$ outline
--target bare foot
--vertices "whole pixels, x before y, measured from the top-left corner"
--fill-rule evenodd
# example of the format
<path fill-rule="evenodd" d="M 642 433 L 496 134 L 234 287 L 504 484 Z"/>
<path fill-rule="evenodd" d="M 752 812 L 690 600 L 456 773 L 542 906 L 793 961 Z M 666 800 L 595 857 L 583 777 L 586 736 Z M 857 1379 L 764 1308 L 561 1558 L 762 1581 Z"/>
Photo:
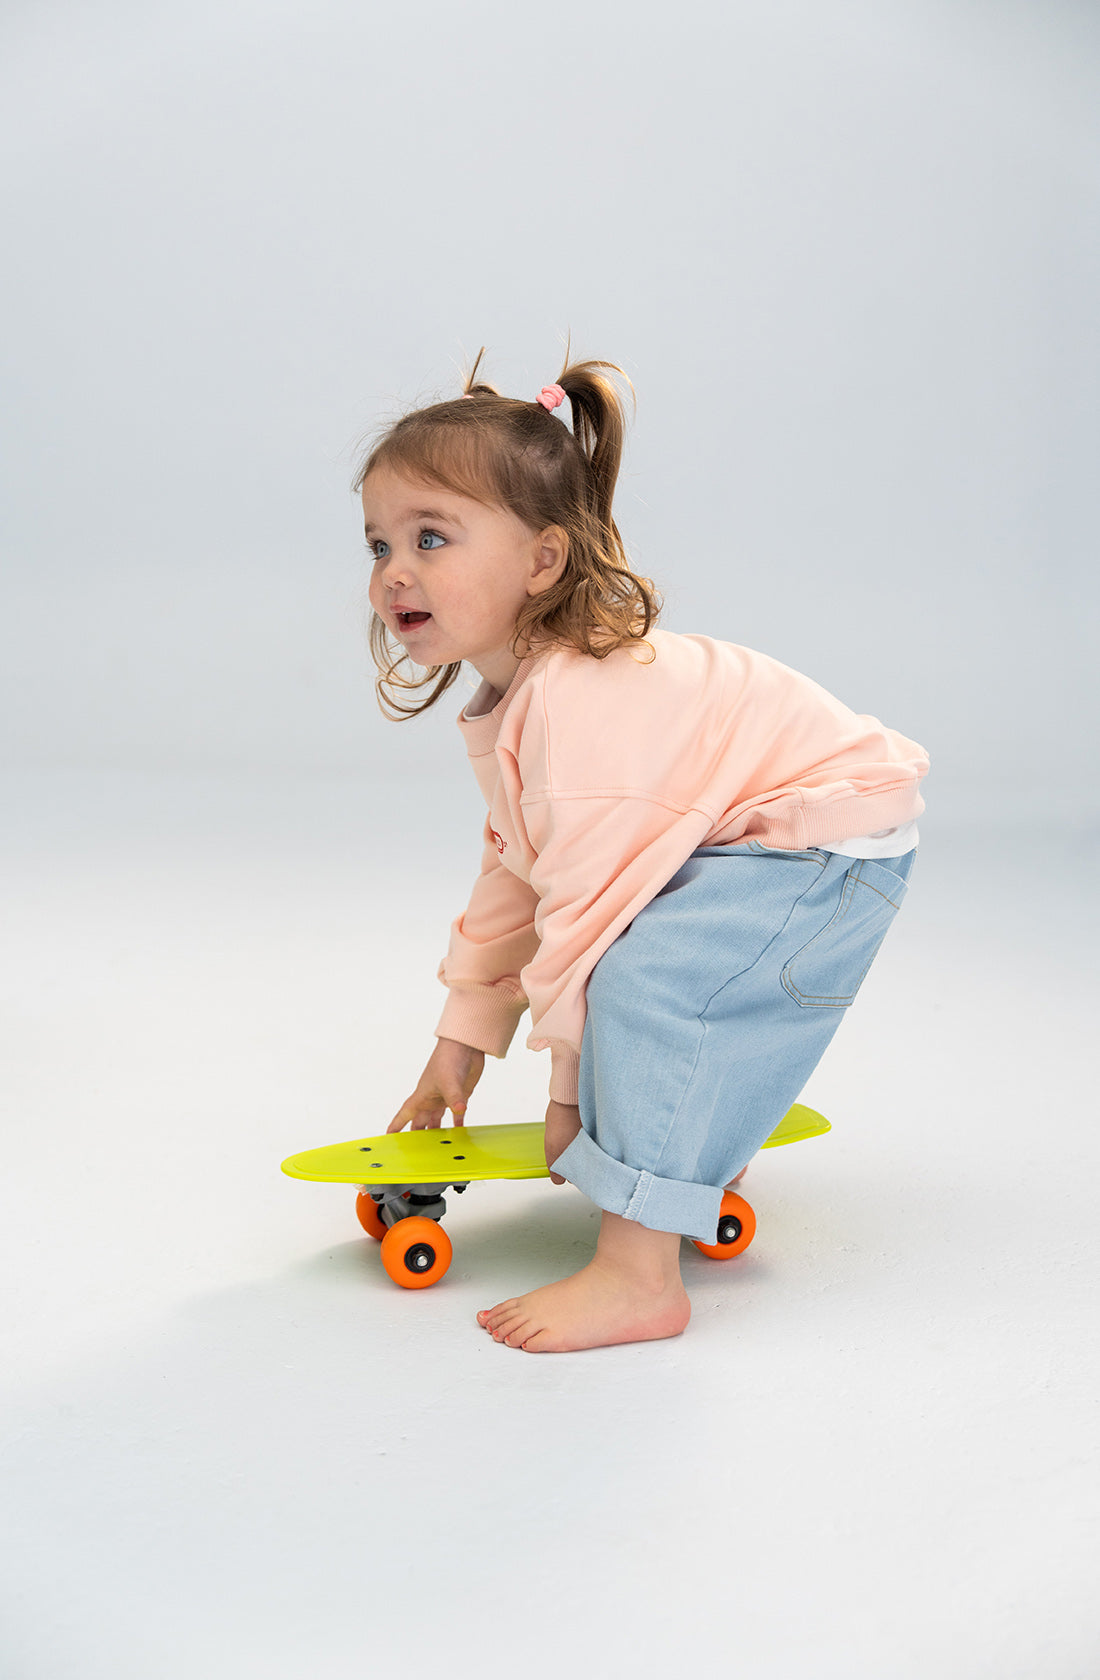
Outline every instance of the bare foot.
<path fill-rule="evenodd" d="M 690 1318 L 690 1304 L 679 1275 L 679 1235 L 653 1230 L 604 1212 L 597 1252 L 590 1263 L 572 1276 L 476 1314 L 479 1323 L 499 1342 L 531 1352 L 571 1351 L 638 1340 L 667 1338 L 682 1333 Z"/>

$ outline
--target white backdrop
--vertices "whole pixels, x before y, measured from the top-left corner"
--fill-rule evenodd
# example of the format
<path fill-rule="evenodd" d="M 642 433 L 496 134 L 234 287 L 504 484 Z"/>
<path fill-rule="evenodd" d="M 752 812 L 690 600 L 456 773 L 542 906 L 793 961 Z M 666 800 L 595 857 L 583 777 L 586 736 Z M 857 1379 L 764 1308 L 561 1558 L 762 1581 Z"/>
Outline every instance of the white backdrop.
<path fill-rule="evenodd" d="M 388 725 L 376 710 L 364 633 L 366 569 L 349 482 L 359 440 L 407 407 L 449 395 L 483 342 L 485 376 L 524 397 L 557 375 L 567 331 L 575 353 L 620 361 L 639 395 L 616 511 L 636 565 L 665 591 L 667 628 L 702 631 L 765 649 L 930 748 L 929 798 L 984 819 L 992 802 L 1093 809 L 1079 775 L 1083 722 L 1095 705 L 1097 352 L 1100 13 L 1065 0 L 747 0 L 665 9 L 570 0 L 552 7 L 235 0 L 180 4 L 55 1 L 9 8 L 3 25 L 5 432 L 2 756 L 12 766 L 355 774 L 383 764 L 454 765 L 460 688 L 419 724 Z"/>
<path fill-rule="evenodd" d="M 1100 11 L 1064 0 L 689 0 L 680 6 L 486 0 L 9 0 L 0 22 L 4 522 L 0 641 L 0 1277 L 0 1506 L 12 1536 L 0 1582 L 0 1669 L 15 1680 L 348 1680 L 442 1662 L 457 1680 L 751 1672 L 757 1680 L 1079 1680 L 1097 1673 L 1096 996 L 1095 612 Z M 466 683 L 412 726 L 382 719 L 365 639 L 367 570 L 350 482 L 359 440 L 409 406 L 451 394 L 482 343 L 487 377 L 528 399 L 557 375 L 567 331 L 575 353 L 623 363 L 639 392 L 617 511 L 636 564 L 666 592 L 665 624 L 761 647 L 922 743 L 933 756 L 913 892 L 803 1098 L 834 1121 L 830 1136 L 754 1160 L 744 1187 L 760 1218 L 754 1247 L 726 1269 L 685 1253 L 694 1318 L 684 1337 L 541 1360 L 493 1344 L 474 1312 L 575 1268 L 591 1250 L 597 1210 L 569 1185 L 477 1185 L 447 1208 L 456 1263 L 435 1290 L 396 1290 L 357 1224 L 348 1187 L 291 1181 L 278 1163 L 301 1149 L 381 1131 L 417 1081 L 444 998 L 435 971 L 478 866 L 484 808 L 454 724 Z M 543 1117 L 549 1058 L 524 1051 L 525 1024 L 473 1093 L 472 1124 Z"/>

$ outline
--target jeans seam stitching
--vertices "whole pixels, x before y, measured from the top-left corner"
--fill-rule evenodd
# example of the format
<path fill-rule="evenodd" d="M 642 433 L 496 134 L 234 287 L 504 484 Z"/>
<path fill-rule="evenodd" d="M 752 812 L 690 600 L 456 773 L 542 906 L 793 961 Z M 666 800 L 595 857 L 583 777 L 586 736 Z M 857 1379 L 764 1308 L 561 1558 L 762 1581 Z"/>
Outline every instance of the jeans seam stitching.
<path fill-rule="evenodd" d="M 901 906 L 865 879 L 862 872 L 862 865 L 866 860 L 860 859 L 856 868 L 847 873 L 840 906 L 825 927 L 794 954 L 784 966 L 780 976 L 781 983 L 790 996 L 802 1007 L 848 1007 L 854 1000 L 877 954 L 877 945 L 852 990 L 846 994 L 805 994 L 797 987 L 790 972 L 793 963 L 801 957 L 846 915 L 857 882 L 874 892 L 897 912 Z"/>

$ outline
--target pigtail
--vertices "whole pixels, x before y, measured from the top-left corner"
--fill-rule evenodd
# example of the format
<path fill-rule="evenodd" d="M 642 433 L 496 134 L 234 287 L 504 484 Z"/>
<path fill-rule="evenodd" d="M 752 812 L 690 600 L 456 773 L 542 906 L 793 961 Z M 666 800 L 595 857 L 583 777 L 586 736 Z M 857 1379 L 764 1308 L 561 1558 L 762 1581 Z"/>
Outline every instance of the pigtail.
<path fill-rule="evenodd" d="M 573 419 L 573 433 L 587 466 L 590 507 L 600 529 L 612 538 L 612 547 L 626 555 L 611 511 L 624 448 L 626 421 L 622 398 L 610 379 L 598 370 L 607 369 L 620 374 L 630 387 L 636 413 L 636 394 L 628 375 L 615 364 L 600 360 L 588 360 L 570 365 L 568 343 L 565 362 L 557 381 L 570 400 Z"/>
<path fill-rule="evenodd" d="M 630 388 L 635 414 L 637 402 L 632 380 L 618 364 L 594 359 L 570 364 L 568 341 L 564 364 L 557 383 L 570 400 L 576 451 L 583 462 L 585 478 L 585 516 L 577 547 L 583 557 L 581 566 L 570 570 L 559 587 L 521 614 L 520 624 L 526 629 L 542 631 L 549 628 L 586 652 L 599 658 L 628 641 L 642 641 L 659 616 L 662 604 L 654 585 L 634 572 L 612 510 L 625 442 L 626 416 L 622 395 L 602 370 L 620 374 Z"/>

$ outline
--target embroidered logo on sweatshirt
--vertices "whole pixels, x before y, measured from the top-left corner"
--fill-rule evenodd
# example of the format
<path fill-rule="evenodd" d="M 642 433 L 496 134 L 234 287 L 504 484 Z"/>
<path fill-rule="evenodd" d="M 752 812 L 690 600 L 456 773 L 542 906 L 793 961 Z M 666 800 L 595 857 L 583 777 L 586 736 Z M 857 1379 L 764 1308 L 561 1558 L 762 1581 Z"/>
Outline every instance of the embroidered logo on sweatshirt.
<path fill-rule="evenodd" d="M 498 852 L 503 853 L 506 846 L 505 840 L 494 830 L 490 826 L 490 832 L 497 846 Z"/>

